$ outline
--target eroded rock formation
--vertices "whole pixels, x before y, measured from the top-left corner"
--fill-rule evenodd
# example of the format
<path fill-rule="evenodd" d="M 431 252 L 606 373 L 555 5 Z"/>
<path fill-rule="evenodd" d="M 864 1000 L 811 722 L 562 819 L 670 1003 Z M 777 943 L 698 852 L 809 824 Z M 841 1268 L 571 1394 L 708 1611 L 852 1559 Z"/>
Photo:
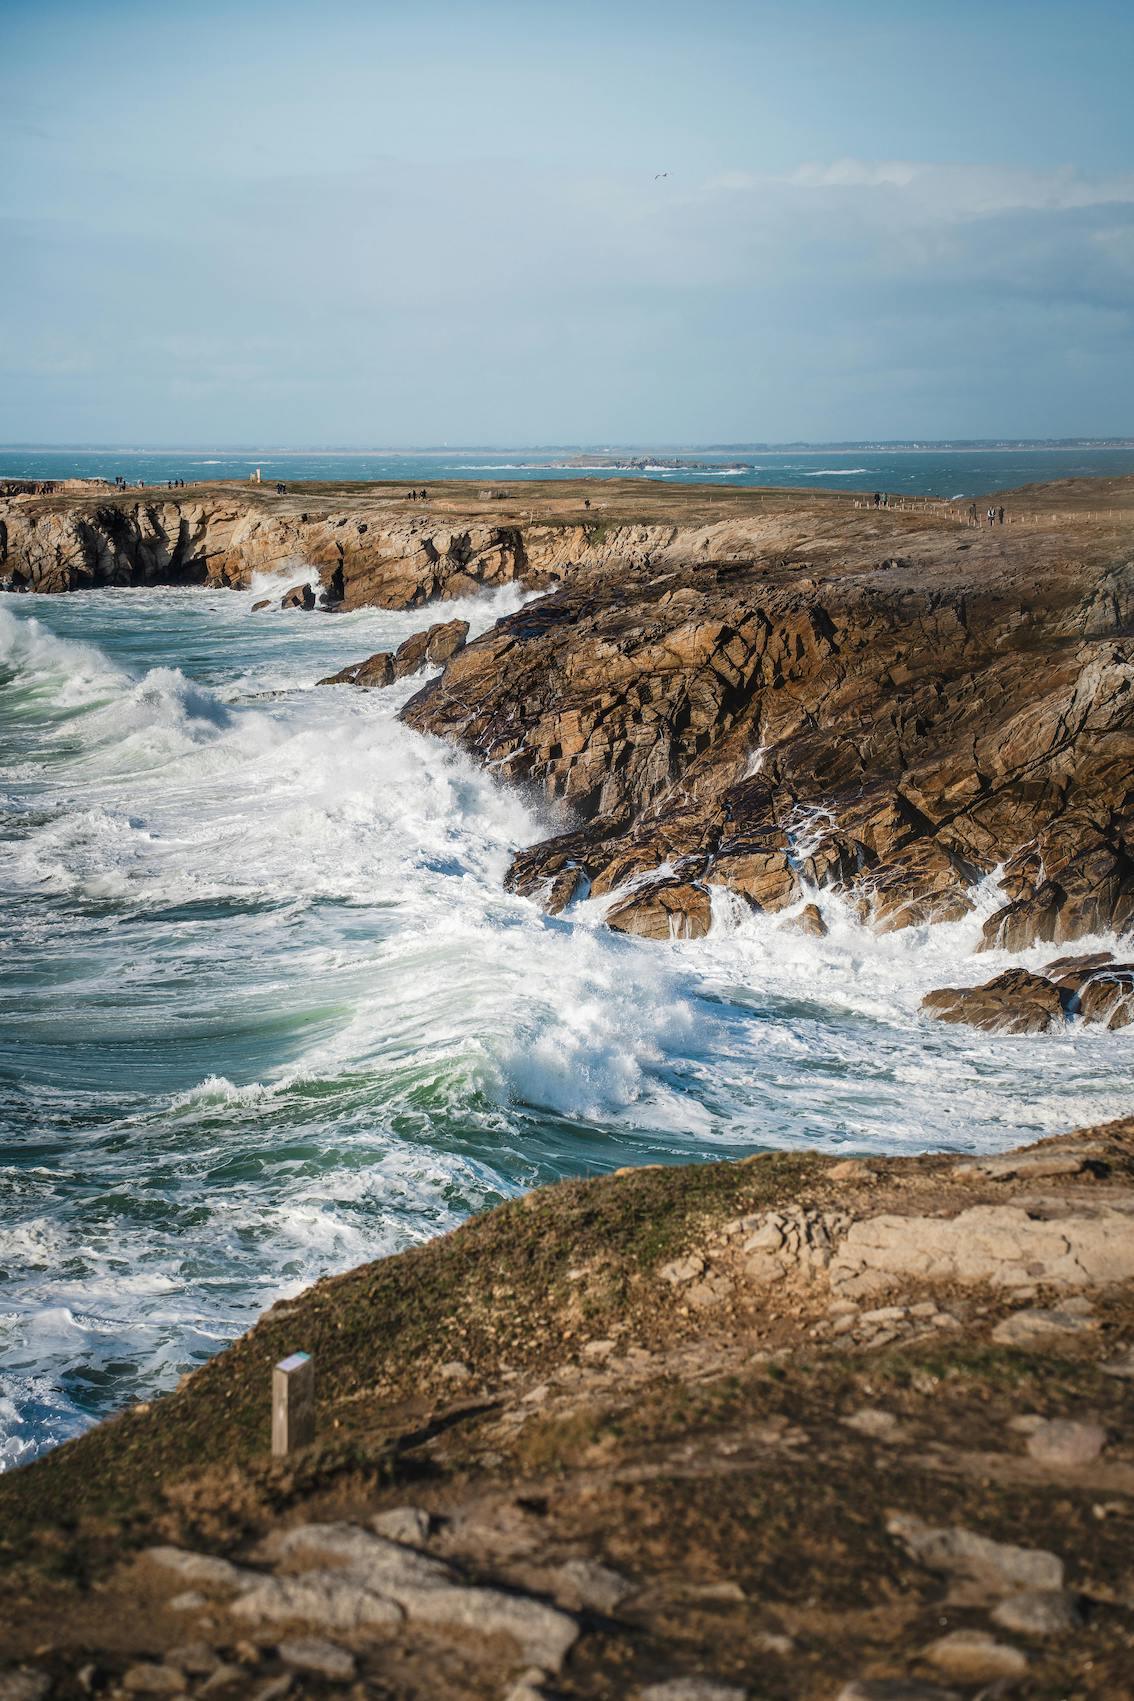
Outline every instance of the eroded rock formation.
<path fill-rule="evenodd" d="M 795 548 L 731 559 L 638 560 L 613 573 L 580 564 L 558 589 L 473 642 L 403 711 L 410 725 L 457 740 L 508 777 L 533 783 L 563 804 L 576 826 L 517 855 L 509 878 L 516 889 L 559 907 L 584 889 L 597 898 L 635 882 L 610 913 L 615 925 L 653 936 L 704 932 L 710 886 L 724 887 L 761 911 L 777 912 L 816 892 L 837 894 L 880 931 L 968 914 L 973 884 L 1003 863 L 1007 902 L 987 924 L 986 939 L 1015 947 L 1127 926 L 1134 915 L 1134 863 L 1130 854 L 1134 719 L 1134 553 L 1129 537 L 962 533 L 927 527 L 887 543 L 901 552 L 882 554 L 848 525 L 838 539 L 818 525 L 808 537 L 803 513 Z"/>

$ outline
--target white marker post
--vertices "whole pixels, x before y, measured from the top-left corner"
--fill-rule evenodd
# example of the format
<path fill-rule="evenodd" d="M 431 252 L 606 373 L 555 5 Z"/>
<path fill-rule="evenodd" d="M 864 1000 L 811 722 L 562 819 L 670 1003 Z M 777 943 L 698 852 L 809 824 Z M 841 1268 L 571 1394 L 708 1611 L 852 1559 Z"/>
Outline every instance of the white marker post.
<path fill-rule="evenodd" d="M 315 1430 L 314 1365 L 311 1355 L 298 1351 L 276 1364 L 273 1370 L 272 1401 L 271 1450 L 274 1456 L 285 1456 L 314 1441 Z"/>

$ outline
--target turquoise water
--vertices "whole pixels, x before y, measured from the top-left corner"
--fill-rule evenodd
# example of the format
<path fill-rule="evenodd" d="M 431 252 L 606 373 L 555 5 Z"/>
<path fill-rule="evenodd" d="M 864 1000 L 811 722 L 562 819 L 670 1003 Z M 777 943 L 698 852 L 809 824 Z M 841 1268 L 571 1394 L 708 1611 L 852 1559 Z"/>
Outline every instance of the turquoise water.
<path fill-rule="evenodd" d="M 631 476 L 677 483 L 720 480 L 731 484 L 799 487 L 808 485 L 944 497 L 971 496 L 1064 477 L 1134 475 L 1134 448 L 1029 446 L 1002 450 L 953 448 L 900 451 L 883 449 L 747 450 L 664 449 L 658 456 L 715 463 L 719 470 L 666 470 L 656 465 L 634 474 L 588 471 L 587 476 Z M 237 450 L 28 449 L 0 447 L 0 478 L 122 477 L 160 484 L 168 480 L 246 479 L 257 465 L 266 480 L 388 480 L 415 485 L 446 478 L 503 483 L 531 478 L 580 477 L 579 469 L 549 469 L 546 464 L 581 452 L 577 449 L 493 449 L 358 453 L 301 451 Z M 723 469 L 738 461 L 747 464 L 742 474 Z M 626 449 L 625 456 L 642 459 L 648 450 Z"/>
<path fill-rule="evenodd" d="M 246 593 L 163 589 L 0 600 L 0 1462 L 16 1464 L 125 1402 L 168 1387 L 280 1297 L 324 1274 L 432 1235 L 514 1191 L 563 1175 L 817 1143 L 831 1150 L 989 1149 L 1127 1109 L 1134 1032 L 1001 1040 L 925 1022 L 917 1006 L 928 987 L 995 973 L 1001 959 L 970 956 L 980 920 L 874 938 L 830 906 L 831 935 L 819 941 L 734 912 L 721 894 L 711 937 L 690 945 L 656 946 L 610 935 L 595 904 L 554 920 L 501 887 L 511 852 L 557 825 L 546 806 L 399 724 L 395 712 L 417 681 L 376 693 L 312 688 L 319 676 L 408 636 L 422 617 L 370 610 L 335 616 L 250 612 L 265 582 Z M 451 609 L 483 627 L 522 600 L 511 588 Z M 991 884 L 978 895 L 982 914 L 997 901 Z"/>

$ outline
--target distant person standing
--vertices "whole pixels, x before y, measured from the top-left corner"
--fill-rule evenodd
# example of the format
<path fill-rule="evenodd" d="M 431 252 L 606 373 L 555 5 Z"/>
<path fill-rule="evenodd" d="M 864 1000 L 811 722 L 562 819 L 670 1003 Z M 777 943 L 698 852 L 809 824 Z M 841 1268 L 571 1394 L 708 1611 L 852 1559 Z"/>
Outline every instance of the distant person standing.
<path fill-rule="evenodd" d="M 1002 504 L 998 509 L 998 523 L 1002 526 L 1005 520 L 1005 509 Z"/>

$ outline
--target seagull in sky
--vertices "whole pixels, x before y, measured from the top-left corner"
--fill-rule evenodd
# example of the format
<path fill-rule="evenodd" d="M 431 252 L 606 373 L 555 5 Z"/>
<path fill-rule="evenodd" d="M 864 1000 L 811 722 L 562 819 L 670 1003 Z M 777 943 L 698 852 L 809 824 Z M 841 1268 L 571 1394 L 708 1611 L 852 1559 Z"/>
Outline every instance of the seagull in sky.
<path fill-rule="evenodd" d="M 661 179 L 666 178 L 670 175 L 668 171 L 665 171 L 655 174 L 654 182 Z"/>

